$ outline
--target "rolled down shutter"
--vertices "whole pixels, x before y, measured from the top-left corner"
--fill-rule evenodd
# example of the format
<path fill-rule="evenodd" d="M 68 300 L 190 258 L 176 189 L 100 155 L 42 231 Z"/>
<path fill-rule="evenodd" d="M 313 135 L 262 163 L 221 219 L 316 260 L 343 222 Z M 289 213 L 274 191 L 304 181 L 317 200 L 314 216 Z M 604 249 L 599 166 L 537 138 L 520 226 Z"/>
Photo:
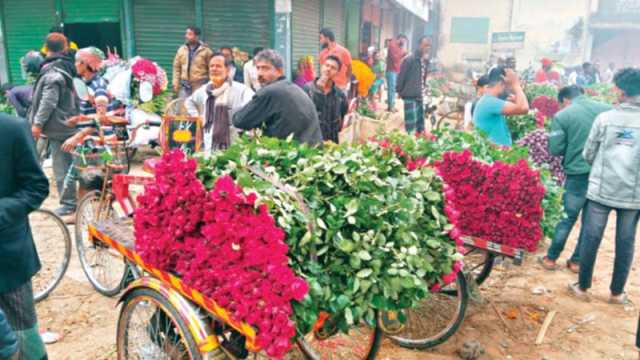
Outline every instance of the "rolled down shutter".
<path fill-rule="evenodd" d="M 344 46 L 345 42 L 345 26 L 344 19 L 345 15 L 344 8 L 344 4 L 343 0 L 324 0 L 323 25 L 321 26 L 330 28 L 333 30 L 336 37 L 336 41 L 340 44 Z"/>
<path fill-rule="evenodd" d="M 186 27 L 195 23 L 195 6 L 193 0 L 134 0 L 134 32 L 137 54 L 143 57 L 148 58 L 156 62 L 166 70 L 169 76 L 171 76 L 173 60 L 178 48 L 184 43 L 184 35 Z"/>
<path fill-rule="evenodd" d="M 6 0 L 1 3 L 3 6 L 0 16 L 3 16 L 5 29 L 4 33 L 6 41 L 7 57 L 11 82 L 16 83 L 22 83 L 23 81 L 20 60 L 29 50 L 40 50 L 51 26 L 55 23 L 55 6 L 53 0 Z"/>
<path fill-rule="evenodd" d="M 236 47 L 250 54 L 255 47 L 270 47 L 271 43 L 272 23 L 272 7 L 269 0 L 204 0 L 204 29 L 205 41 L 213 48 L 219 48 L 223 46 Z"/>
<path fill-rule="evenodd" d="M 63 4 L 64 20 L 65 23 L 83 23 L 106 22 L 120 22 L 120 0 L 103 0 L 97 1 L 75 0 L 64 0 Z"/>
<path fill-rule="evenodd" d="M 292 62 L 291 67 L 294 73 L 295 73 L 299 59 L 304 56 L 309 55 L 313 56 L 316 67 L 318 67 L 319 41 L 320 19 L 321 9 L 321 2 L 318 0 L 292 0 Z"/>

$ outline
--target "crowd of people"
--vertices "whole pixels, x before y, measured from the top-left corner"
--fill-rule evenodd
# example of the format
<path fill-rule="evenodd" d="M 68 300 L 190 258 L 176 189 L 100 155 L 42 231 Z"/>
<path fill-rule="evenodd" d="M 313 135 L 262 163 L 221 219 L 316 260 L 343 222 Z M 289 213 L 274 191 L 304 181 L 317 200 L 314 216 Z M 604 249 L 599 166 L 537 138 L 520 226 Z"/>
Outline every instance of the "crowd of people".
<path fill-rule="evenodd" d="M 79 129 L 74 125 L 96 114 L 100 120 L 120 104 L 110 96 L 100 70 L 106 56 L 96 47 L 76 49 L 60 31 L 53 30 L 46 38 L 43 57 L 31 70 L 35 80 L 33 86 L 12 88 L 10 93 L 19 115 L 28 121 L 2 115 L 0 119 L 0 158 L 0 168 L 6 176 L 0 177 L 0 235 L 4 240 L 0 244 L 0 358 L 9 358 L 18 352 L 16 335 L 22 339 L 20 351 L 28 351 L 35 360 L 47 357 L 38 333 L 30 279 L 40 267 L 27 220 L 28 213 L 39 207 L 48 195 L 48 184 L 31 141 L 46 137 L 60 204 L 55 212 L 71 223 L 78 198 L 88 186 L 72 175 L 72 151 L 92 134 L 93 129 Z M 579 281 L 569 285 L 570 293 L 581 299 L 588 299 L 596 256 L 610 212 L 616 210 L 616 253 L 610 301 L 619 305 L 628 301 L 624 289 L 632 263 L 636 229 L 640 213 L 640 127 L 637 123 L 640 112 L 640 70 L 628 68 L 615 72 L 612 64 L 601 76 L 591 64 L 586 63 L 577 71 L 568 75 L 569 83 L 560 89 L 558 99 L 563 109 L 553 119 L 549 141 L 551 153 L 564 157 L 564 169 L 567 176 L 564 199 L 566 218 L 559 223 L 547 254 L 538 260 L 546 270 L 554 270 L 572 228 L 582 212 L 582 224 L 578 244 L 566 266 L 579 275 Z M 227 148 L 241 131 L 261 129 L 264 135 L 283 139 L 291 137 L 301 143 L 317 145 L 325 141 L 339 142 L 339 137 L 352 95 L 353 79 L 352 57 L 348 49 L 337 43 L 333 30 L 326 28 L 320 31 L 319 76 L 315 75 L 313 57 L 301 58 L 294 81 L 288 80 L 283 57 L 273 49 L 255 48 L 249 61 L 242 68 L 236 64 L 232 48 L 224 46 L 214 50 L 200 39 L 201 30 L 190 25 L 185 32 L 185 43 L 178 49 L 173 62 L 172 90 L 184 103 L 188 115 L 202 118 L 204 151 L 215 151 Z M 368 96 L 377 96 L 385 86 L 387 111 L 396 112 L 396 98 L 402 99 L 405 129 L 408 133 L 425 132 L 425 96 L 427 92 L 432 40 L 426 36 L 417 41 L 414 52 L 408 52 L 408 37 L 399 35 L 387 41 L 384 50 L 369 49 L 367 62 L 376 75 Z M 520 77 L 511 66 L 496 66 L 478 80 L 478 98 L 472 106 L 473 125 L 497 145 L 513 146 L 506 116 L 525 114 L 530 110 Z M 616 108 L 585 98 L 583 87 L 599 81 L 613 81 L 620 103 Z M 561 86 L 562 78 L 549 59 L 544 59 L 533 81 Z M 73 84 L 82 81 L 90 95 L 80 99 Z"/>

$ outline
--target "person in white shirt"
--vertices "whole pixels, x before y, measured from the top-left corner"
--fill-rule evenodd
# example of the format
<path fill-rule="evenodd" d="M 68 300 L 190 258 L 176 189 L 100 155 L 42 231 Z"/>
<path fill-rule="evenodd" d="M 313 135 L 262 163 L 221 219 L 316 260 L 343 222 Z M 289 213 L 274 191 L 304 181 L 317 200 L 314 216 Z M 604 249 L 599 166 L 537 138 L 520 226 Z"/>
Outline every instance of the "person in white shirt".
<path fill-rule="evenodd" d="M 254 60 L 255 56 L 263 50 L 263 47 L 258 47 L 253 50 L 253 58 L 245 64 L 243 69 L 244 73 L 244 85 L 256 92 L 261 88 L 261 84 L 258 80 L 258 76 L 257 69 L 255 65 Z"/>
<path fill-rule="evenodd" d="M 185 106 L 190 116 L 203 116 L 203 135 L 204 151 L 209 152 L 228 148 L 237 132 L 231 122 L 234 113 L 244 107 L 254 97 L 254 92 L 243 84 L 232 80 L 231 76 L 232 62 L 221 53 L 214 53 L 209 64 L 209 83 L 199 89 L 185 101 Z"/>

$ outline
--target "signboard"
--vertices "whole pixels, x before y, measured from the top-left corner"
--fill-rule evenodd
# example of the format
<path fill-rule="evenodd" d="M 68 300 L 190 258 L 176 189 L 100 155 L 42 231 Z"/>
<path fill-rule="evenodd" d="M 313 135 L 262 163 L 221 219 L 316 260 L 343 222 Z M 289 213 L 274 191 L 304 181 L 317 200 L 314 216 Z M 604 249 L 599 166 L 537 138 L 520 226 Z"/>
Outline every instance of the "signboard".
<path fill-rule="evenodd" d="M 178 116 L 169 116 L 167 115 L 163 117 L 162 128 L 162 133 L 161 144 L 164 152 L 167 152 L 173 149 L 178 148 L 182 149 L 184 152 L 193 154 L 200 151 L 202 142 L 202 125 L 200 117 Z"/>
<path fill-rule="evenodd" d="M 503 50 L 522 49 L 524 46 L 525 36 L 525 32 L 494 32 L 492 35 L 492 48 L 498 50 Z"/>

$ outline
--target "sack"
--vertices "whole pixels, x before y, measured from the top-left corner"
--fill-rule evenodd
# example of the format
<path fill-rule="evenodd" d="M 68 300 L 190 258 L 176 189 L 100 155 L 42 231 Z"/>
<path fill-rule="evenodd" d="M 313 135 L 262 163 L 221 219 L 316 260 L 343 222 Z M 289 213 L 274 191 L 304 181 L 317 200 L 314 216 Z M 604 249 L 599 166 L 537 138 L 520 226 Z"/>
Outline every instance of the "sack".
<path fill-rule="evenodd" d="M 345 123 L 346 125 L 339 134 L 339 142 L 351 144 L 364 143 L 370 139 L 381 133 L 389 133 L 398 130 L 404 130 L 404 120 L 400 114 L 384 113 L 380 120 L 362 116 L 356 112 L 348 114 L 345 118 Z"/>

